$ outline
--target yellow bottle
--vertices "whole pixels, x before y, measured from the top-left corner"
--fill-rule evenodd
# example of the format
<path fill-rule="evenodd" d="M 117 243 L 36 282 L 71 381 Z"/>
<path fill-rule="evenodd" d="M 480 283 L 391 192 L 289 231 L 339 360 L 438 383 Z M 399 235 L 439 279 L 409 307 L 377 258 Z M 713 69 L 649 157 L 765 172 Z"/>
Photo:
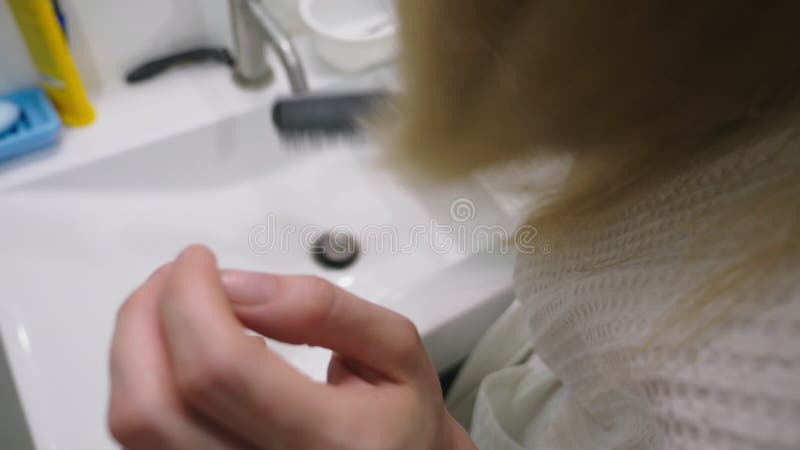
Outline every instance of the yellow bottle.
<path fill-rule="evenodd" d="M 42 86 L 54 104 L 64 124 L 76 126 L 89 124 L 95 119 L 94 111 L 89 102 L 78 73 L 69 52 L 64 34 L 60 26 L 54 9 L 50 0 L 8 0 L 9 4 L 36 68 L 43 78 Z"/>

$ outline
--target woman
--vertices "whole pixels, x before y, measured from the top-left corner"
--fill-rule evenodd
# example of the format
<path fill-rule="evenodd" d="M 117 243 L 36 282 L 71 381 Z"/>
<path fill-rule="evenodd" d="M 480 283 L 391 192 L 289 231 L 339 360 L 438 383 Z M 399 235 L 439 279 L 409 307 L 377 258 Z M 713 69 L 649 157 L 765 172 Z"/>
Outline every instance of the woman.
<path fill-rule="evenodd" d="M 403 449 L 792 449 L 800 447 L 800 252 L 797 235 L 800 227 L 800 109 L 800 42 L 794 30 L 800 11 L 798 2 L 622 0 L 613 2 L 545 0 L 525 1 L 406 0 L 400 3 L 407 91 L 402 100 L 395 146 L 401 162 L 442 177 L 505 164 L 532 164 L 551 158 L 570 160 L 570 174 L 554 194 L 528 218 L 553 251 L 519 256 L 515 277 L 518 301 L 489 331 L 462 370 L 445 407 L 435 373 L 410 322 L 315 278 L 219 271 L 210 252 L 193 246 L 155 273 L 126 302 L 120 312 L 112 352 L 112 390 L 109 420 L 112 433 L 126 448 Z M 241 331 L 243 325 L 276 340 L 332 348 L 327 385 L 313 384 Z"/>

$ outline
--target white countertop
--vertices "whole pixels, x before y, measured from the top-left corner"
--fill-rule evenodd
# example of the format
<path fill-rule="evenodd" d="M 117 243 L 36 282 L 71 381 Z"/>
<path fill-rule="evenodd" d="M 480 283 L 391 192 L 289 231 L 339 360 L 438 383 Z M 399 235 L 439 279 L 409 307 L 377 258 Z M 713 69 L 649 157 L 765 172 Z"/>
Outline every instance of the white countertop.
<path fill-rule="evenodd" d="M 100 92 L 89 93 L 97 115 L 95 122 L 85 127 L 64 127 L 55 148 L 46 149 L 0 164 L 0 191 L 144 145 L 262 107 L 268 107 L 277 97 L 287 95 L 289 90 L 283 68 L 271 57 L 276 77 L 275 83 L 265 88 L 257 90 L 244 89 L 235 84 L 230 67 L 202 64 L 176 68 L 142 84 L 128 85 L 121 82 Z M 306 38 L 300 37 L 296 41 L 304 62 L 312 92 L 346 84 L 362 86 L 385 85 L 394 83 L 392 68 L 384 68 L 365 74 L 350 75 L 337 72 L 317 59 Z"/>

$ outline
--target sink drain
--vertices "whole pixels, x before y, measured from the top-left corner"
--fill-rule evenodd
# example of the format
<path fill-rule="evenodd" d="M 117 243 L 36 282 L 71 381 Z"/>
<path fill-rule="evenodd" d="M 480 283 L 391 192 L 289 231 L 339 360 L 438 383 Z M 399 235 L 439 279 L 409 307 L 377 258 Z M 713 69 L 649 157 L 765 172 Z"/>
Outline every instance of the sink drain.
<path fill-rule="evenodd" d="M 315 240 L 310 249 L 315 261 L 325 267 L 337 269 L 342 269 L 351 265 L 357 260 L 360 250 L 357 240 L 352 234 L 342 231 L 326 232 Z"/>

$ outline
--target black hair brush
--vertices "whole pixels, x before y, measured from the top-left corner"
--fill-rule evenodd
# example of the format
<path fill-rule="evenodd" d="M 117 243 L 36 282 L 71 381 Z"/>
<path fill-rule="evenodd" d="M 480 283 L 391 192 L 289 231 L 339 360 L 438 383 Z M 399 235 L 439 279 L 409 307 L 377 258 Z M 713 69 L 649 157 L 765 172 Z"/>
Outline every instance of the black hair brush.
<path fill-rule="evenodd" d="M 282 137 L 290 139 L 301 139 L 309 137 L 352 136 L 363 130 L 364 119 L 366 118 L 385 102 L 390 100 L 391 96 L 386 90 L 375 90 L 358 93 L 314 93 L 310 95 L 291 97 L 278 100 L 273 107 L 272 116 L 274 124 Z"/>

